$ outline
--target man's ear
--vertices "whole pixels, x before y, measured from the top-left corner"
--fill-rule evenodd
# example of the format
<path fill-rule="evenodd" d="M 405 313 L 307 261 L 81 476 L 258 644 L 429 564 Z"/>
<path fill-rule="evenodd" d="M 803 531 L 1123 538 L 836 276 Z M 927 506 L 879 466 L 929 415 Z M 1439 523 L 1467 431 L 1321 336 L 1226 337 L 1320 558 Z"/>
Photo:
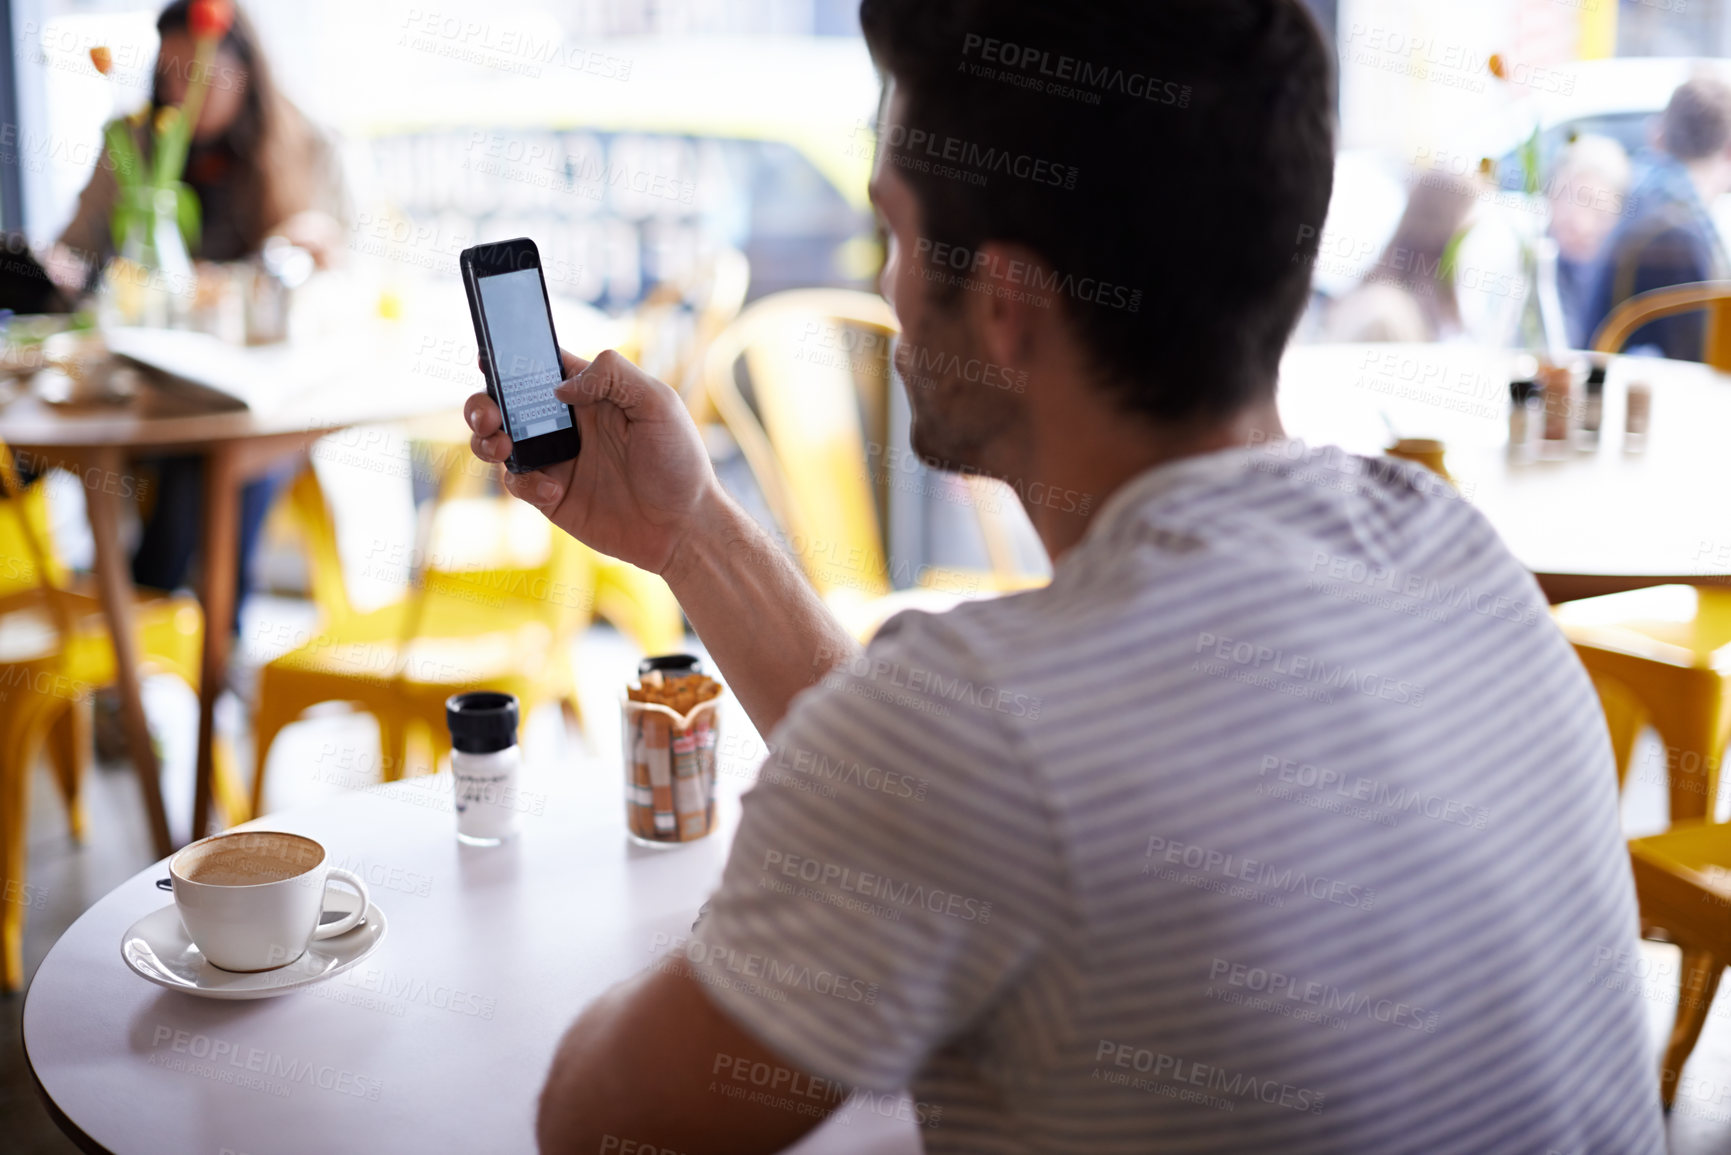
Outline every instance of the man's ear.
<path fill-rule="evenodd" d="M 979 336 L 989 361 L 1012 370 L 1023 370 L 1036 356 L 1043 342 L 1051 338 L 1051 327 L 1059 318 L 1059 306 L 1055 291 L 1037 286 L 1055 286 L 1059 281 L 1045 260 L 1025 245 L 991 241 L 979 248 L 972 277 L 975 283 L 964 296 L 972 329 Z"/>

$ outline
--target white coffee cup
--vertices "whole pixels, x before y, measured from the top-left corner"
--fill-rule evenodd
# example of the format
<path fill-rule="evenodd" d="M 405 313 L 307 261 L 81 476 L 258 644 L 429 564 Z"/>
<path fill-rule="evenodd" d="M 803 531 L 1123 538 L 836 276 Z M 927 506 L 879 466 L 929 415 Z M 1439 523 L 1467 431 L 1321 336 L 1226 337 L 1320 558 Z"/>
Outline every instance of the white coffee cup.
<path fill-rule="evenodd" d="M 169 861 L 175 903 L 188 936 L 212 965 L 228 971 L 251 972 L 275 969 L 299 959 L 311 942 L 346 933 L 361 921 L 369 901 L 368 887 L 354 872 L 329 866 L 325 849 L 311 838 L 283 832 L 235 831 L 197 841 L 177 852 Z M 328 884 L 339 881 L 353 888 L 361 898 L 358 907 L 333 923 L 320 925 Z"/>

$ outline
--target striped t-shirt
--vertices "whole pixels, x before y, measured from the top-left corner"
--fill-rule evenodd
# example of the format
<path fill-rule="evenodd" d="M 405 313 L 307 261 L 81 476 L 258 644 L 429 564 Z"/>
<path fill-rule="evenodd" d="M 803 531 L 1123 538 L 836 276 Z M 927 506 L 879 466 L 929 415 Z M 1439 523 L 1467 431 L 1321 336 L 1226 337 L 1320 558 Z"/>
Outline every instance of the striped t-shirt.
<path fill-rule="evenodd" d="M 1616 979 L 1636 949 L 1636 912 L 1609 745 L 1594 691 L 1531 580 L 1481 515 L 1419 467 L 1279 442 L 1180 460 L 1142 474 L 1112 494 L 1044 590 L 892 621 L 866 652 L 796 699 L 749 794 L 722 885 L 688 952 L 717 1004 L 809 1078 L 760 1079 L 791 1111 L 843 1084 L 882 1094 L 909 1087 L 929 1152 L 1642 1153 L 1663 1151 L 1656 1079 L 1639 994 Z"/>

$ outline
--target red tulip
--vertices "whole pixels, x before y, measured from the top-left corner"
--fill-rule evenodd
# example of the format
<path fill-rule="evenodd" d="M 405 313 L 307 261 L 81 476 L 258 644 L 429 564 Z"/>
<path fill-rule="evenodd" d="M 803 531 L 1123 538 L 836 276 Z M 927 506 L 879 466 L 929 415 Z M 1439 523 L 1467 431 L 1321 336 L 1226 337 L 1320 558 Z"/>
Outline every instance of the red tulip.
<path fill-rule="evenodd" d="M 195 40 L 211 40 L 223 38 L 229 30 L 234 20 L 234 0 L 192 0 L 188 15 L 189 28 Z"/>

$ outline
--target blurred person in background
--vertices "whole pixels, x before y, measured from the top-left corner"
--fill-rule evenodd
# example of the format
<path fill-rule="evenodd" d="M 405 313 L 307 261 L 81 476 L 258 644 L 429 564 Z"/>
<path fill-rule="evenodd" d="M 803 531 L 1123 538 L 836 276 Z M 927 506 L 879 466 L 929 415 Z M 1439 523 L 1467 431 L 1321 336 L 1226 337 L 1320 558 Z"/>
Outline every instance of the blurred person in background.
<path fill-rule="evenodd" d="M 282 236 L 308 251 L 320 265 L 328 264 L 343 246 L 343 185 L 334 147 L 275 86 L 256 34 L 244 13 L 238 11 L 212 65 L 213 76 L 186 163 L 185 179 L 197 195 L 203 213 L 200 234 L 189 255 L 200 261 L 233 262 L 256 256 L 271 236 Z M 198 458 L 176 457 L 159 461 L 156 500 L 133 561 L 133 577 L 137 585 L 171 590 L 184 584 L 198 535 L 202 495 L 202 464 Z M 59 247 L 84 267 L 84 288 L 114 254 L 110 225 L 119 192 L 112 167 L 99 164 L 81 195 L 76 214 L 59 239 Z M 189 0 L 177 0 L 162 12 L 156 24 L 161 38 L 147 125 L 161 108 L 179 106 L 185 99 L 196 46 L 188 25 Z M 250 483 L 243 492 L 239 577 L 241 599 L 250 588 L 250 564 L 264 516 L 281 479 L 275 476 Z M 141 128 L 137 135 L 142 150 L 151 148 L 151 133 Z"/>
<path fill-rule="evenodd" d="M 1708 210 L 1718 197 L 1731 190 L 1731 86 L 1714 76 L 1700 75 L 1684 83 L 1674 93 L 1660 120 L 1657 163 L 1634 188 L 1632 212 L 1616 227 L 1599 263 L 1583 329 L 1589 339 L 1615 307 L 1637 294 L 1667 287 L 1724 278 L 1731 270 L 1722 240 Z M 1701 360 L 1704 343 L 1704 316 L 1697 312 L 1659 319 L 1639 329 L 1625 346 L 1629 350 L 1646 349 L 1677 360 Z"/>
<path fill-rule="evenodd" d="M 257 256 L 269 238 L 280 236 L 309 252 L 320 268 L 331 264 L 344 247 L 344 189 L 336 152 L 330 142 L 276 87 L 256 33 L 244 13 L 237 11 L 211 65 L 212 77 L 187 159 L 184 178 L 198 196 L 202 216 L 199 236 L 188 255 L 201 262 L 236 262 Z M 137 586 L 170 590 L 184 586 L 200 534 L 203 503 L 203 462 L 199 457 L 176 456 L 154 460 L 155 496 L 133 559 L 132 576 Z M 102 268 L 115 254 L 110 223 L 120 191 L 112 168 L 100 163 L 80 196 L 76 213 L 58 240 L 51 267 L 73 270 L 76 291 L 93 290 Z M 135 134 L 141 151 L 148 158 L 154 136 L 148 129 L 161 109 L 180 106 L 186 97 L 196 46 L 188 23 L 191 0 L 175 0 L 157 18 L 160 42 L 147 118 Z M 292 463 L 242 488 L 234 629 L 253 582 L 253 559 L 269 505 L 295 467 Z M 97 734 L 104 757 L 121 750 L 115 709 L 97 710 Z"/>
<path fill-rule="evenodd" d="M 1629 203 L 1632 168 L 1628 155 L 1619 142 L 1601 135 L 1582 135 L 1570 143 L 1561 155 L 1547 191 L 1551 234 L 1558 246 L 1557 279 L 1570 348 L 1586 349 L 1597 319 L 1591 313 L 1598 263 L 1607 241 Z"/>
<path fill-rule="evenodd" d="M 1464 327 L 1454 278 L 1443 275 L 1442 262 L 1451 240 L 1467 224 L 1481 189 L 1472 177 L 1431 170 L 1419 176 L 1392 238 L 1364 278 L 1329 309 L 1324 326 L 1325 340 L 1339 342 L 1435 342 L 1459 335 Z"/>
<path fill-rule="evenodd" d="M 309 252 L 323 266 L 342 249 L 343 186 L 336 155 L 329 142 L 275 85 L 256 34 L 245 14 L 238 10 L 211 66 L 212 78 L 187 160 L 184 179 L 197 195 L 202 211 L 200 236 L 189 252 L 194 259 L 218 262 L 242 261 L 259 253 L 268 237 L 280 234 Z M 57 241 L 64 253 L 83 266 L 87 282 L 114 253 L 110 224 L 119 192 L 112 166 L 98 164 L 80 197 L 76 213 Z M 187 22 L 191 0 L 175 0 L 158 17 L 160 44 L 146 124 L 163 108 L 180 106 L 185 100 L 196 47 Z M 140 150 L 148 157 L 153 138 L 145 127 L 135 131 Z"/>

